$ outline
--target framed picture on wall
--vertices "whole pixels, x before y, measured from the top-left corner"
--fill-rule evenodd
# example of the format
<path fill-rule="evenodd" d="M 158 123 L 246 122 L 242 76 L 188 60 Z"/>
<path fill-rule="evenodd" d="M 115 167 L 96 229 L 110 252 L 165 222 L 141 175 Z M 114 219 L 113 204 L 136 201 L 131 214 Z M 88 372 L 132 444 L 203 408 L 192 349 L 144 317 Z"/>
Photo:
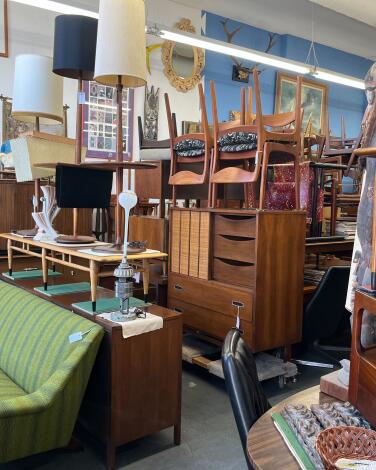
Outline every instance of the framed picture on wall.
<path fill-rule="evenodd" d="M 0 0 L 0 57 L 8 57 L 8 3 L 7 5 L 8 0 Z"/>
<path fill-rule="evenodd" d="M 323 133 L 325 129 L 327 117 L 327 101 L 328 89 L 326 85 L 310 80 L 304 78 L 302 82 L 302 106 L 304 110 L 304 114 L 302 128 L 306 129 L 309 120 L 310 118 L 313 132 Z M 289 112 L 295 109 L 296 81 L 296 77 L 281 73 L 278 73 L 277 77 L 275 103 L 275 112 L 279 113 Z"/>

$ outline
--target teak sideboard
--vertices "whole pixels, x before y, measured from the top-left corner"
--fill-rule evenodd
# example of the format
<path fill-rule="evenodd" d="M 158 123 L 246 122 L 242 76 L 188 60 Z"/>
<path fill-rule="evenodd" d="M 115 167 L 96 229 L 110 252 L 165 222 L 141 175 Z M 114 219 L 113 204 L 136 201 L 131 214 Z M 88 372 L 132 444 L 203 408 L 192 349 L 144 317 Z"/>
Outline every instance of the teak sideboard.
<path fill-rule="evenodd" d="M 236 323 L 237 313 L 239 307 L 240 325 L 246 340 L 255 352 L 282 347 L 286 347 L 301 340 L 303 293 L 303 283 L 306 219 L 305 212 L 301 211 L 234 210 L 228 209 L 188 209 L 172 208 L 170 216 L 170 246 L 168 292 L 168 307 L 182 313 L 185 327 L 221 340 Z"/>

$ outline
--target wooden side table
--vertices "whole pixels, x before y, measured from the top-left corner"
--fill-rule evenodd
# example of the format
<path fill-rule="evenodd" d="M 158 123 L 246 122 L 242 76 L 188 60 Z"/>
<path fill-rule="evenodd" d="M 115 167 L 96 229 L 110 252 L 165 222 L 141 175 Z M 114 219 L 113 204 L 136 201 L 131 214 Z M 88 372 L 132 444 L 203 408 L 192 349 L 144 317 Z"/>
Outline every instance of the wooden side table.
<path fill-rule="evenodd" d="M 162 329 L 125 339 L 123 339 L 121 325 L 96 317 L 95 321 L 103 326 L 105 333 L 80 411 L 79 421 L 86 430 L 106 446 L 107 456 L 107 470 L 115 469 L 115 459 L 117 447 L 172 426 L 174 427 L 174 444 L 180 444 L 181 409 L 182 318 L 181 314 L 154 305 L 148 308 L 149 312 L 163 317 L 164 325 Z"/>

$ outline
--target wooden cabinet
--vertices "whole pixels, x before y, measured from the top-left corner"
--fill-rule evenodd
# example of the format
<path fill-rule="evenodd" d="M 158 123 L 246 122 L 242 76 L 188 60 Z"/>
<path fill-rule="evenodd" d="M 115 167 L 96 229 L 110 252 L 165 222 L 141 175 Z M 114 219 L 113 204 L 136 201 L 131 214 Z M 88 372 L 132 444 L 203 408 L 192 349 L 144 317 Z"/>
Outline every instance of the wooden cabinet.
<path fill-rule="evenodd" d="M 376 345 L 372 345 L 368 347 L 364 347 L 361 342 L 361 334 L 363 313 L 366 311 L 372 316 L 376 316 L 376 298 L 358 291 L 355 295 L 355 301 L 353 319 L 353 326 L 349 391 L 349 400 L 372 425 L 376 427 Z"/>
<path fill-rule="evenodd" d="M 104 328 L 105 334 L 92 372 L 81 408 L 79 418 L 81 425 L 107 447 L 107 470 L 114 470 L 116 450 L 117 447 L 170 427 L 174 427 L 174 444 L 180 444 L 181 396 L 182 330 L 181 315 L 153 304 L 147 311 L 163 318 L 163 328 L 158 330 L 123 339 L 121 325 L 98 317 L 94 320 Z"/>
<path fill-rule="evenodd" d="M 170 246 L 168 304 L 170 308 L 182 313 L 185 326 L 222 340 L 231 327 L 235 326 L 238 307 L 240 315 L 241 327 L 244 331 L 246 340 L 256 352 L 293 344 L 301 340 L 305 230 L 305 213 L 301 211 L 272 211 L 217 209 L 183 209 L 175 208 L 171 210 L 170 225 Z"/>

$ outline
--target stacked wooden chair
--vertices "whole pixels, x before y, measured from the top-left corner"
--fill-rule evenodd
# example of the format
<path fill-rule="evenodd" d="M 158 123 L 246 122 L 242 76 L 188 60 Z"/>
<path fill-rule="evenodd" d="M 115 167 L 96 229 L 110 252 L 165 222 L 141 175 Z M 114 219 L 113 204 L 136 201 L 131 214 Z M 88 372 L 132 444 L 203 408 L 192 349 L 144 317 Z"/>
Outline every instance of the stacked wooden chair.
<path fill-rule="evenodd" d="M 209 175 L 210 159 L 213 146 L 213 140 L 210 134 L 209 130 L 204 92 L 201 84 L 198 85 L 201 116 L 202 132 L 182 135 L 178 136 L 171 111 L 168 93 L 165 94 L 165 100 L 168 122 L 170 140 L 171 162 L 169 183 L 173 188 L 172 200 L 174 207 L 176 204 L 177 190 L 177 186 L 196 185 L 200 185 L 208 183 Z M 196 167 L 199 162 L 201 169 L 199 174 L 194 171 L 181 168 L 182 164 L 186 167 L 187 164 Z"/>

